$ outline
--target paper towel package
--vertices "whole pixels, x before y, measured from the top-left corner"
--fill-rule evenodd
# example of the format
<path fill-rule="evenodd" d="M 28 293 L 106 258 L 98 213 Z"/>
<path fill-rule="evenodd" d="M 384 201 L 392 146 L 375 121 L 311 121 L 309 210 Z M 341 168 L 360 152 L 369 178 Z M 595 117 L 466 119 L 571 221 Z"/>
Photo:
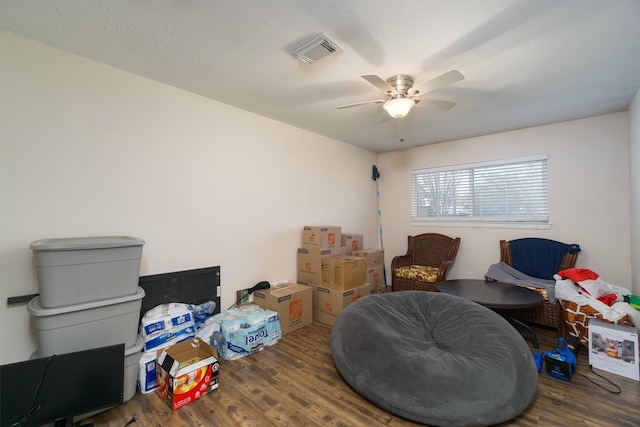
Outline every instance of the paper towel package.
<path fill-rule="evenodd" d="M 139 360 L 137 384 L 137 388 L 143 395 L 154 391 L 157 385 L 156 378 L 156 369 L 157 351 L 153 350 L 146 352 L 142 352 Z"/>
<path fill-rule="evenodd" d="M 146 312 L 141 320 L 140 329 L 140 334 L 143 338 L 144 342 L 144 350 L 148 351 L 153 349 L 158 350 L 191 338 L 195 337 L 196 329 L 191 307 L 187 304 L 175 303 L 168 303 L 156 307 Z"/>

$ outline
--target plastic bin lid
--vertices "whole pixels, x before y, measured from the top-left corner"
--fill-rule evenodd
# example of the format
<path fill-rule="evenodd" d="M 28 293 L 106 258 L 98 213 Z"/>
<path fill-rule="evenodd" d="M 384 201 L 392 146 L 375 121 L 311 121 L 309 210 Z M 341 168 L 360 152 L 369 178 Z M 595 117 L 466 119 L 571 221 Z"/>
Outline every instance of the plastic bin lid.
<path fill-rule="evenodd" d="M 136 353 L 140 353 L 142 351 L 144 344 L 144 340 L 142 336 L 138 335 L 137 339 L 136 344 L 130 347 L 125 348 L 125 356 L 128 356 Z"/>
<path fill-rule="evenodd" d="M 125 348 L 124 353 L 125 357 L 138 353 L 142 351 L 144 345 L 144 341 L 142 336 L 138 335 L 136 343 L 133 346 Z M 36 359 L 40 357 L 37 349 L 30 355 L 29 360 Z M 153 352 L 154 357 L 156 352 Z"/>
<path fill-rule="evenodd" d="M 43 308 L 41 304 L 39 295 L 28 301 L 27 310 L 32 316 L 42 317 L 65 314 L 85 310 L 89 310 L 112 305 L 126 303 L 137 300 L 142 300 L 145 295 L 145 290 L 139 286 L 135 294 L 131 295 L 79 304 L 53 308 Z"/>
<path fill-rule="evenodd" d="M 30 248 L 35 251 L 53 251 L 72 250 L 93 249 L 114 248 L 144 245 L 145 241 L 136 237 L 124 236 L 98 236 L 94 237 L 86 237 L 66 238 L 48 239 L 38 240 L 31 243 Z"/>

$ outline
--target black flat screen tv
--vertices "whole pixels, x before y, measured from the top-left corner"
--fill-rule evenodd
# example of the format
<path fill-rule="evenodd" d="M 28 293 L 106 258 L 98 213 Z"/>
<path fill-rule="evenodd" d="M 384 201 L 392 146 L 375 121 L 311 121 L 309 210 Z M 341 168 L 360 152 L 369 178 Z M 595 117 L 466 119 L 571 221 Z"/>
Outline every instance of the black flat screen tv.
<path fill-rule="evenodd" d="M 7 427 L 37 426 L 53 423 L 57 426 L 73 426 L 73 416 L 80 415 L 118 405 L 123 402 L 124 373 L 124 344 L 109 346 L 29 360 L 0 366 L 0 426 Z"/>

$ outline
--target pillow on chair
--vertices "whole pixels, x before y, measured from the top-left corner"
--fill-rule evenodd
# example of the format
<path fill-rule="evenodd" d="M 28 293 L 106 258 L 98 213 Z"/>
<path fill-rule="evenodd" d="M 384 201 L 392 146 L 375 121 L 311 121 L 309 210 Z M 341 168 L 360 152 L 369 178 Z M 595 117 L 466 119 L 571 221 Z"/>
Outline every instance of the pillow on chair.
<path fill-rule="evenodd" d="M 426 266 L 418 265 L 410 265 L 412 266 L 402 267 L 396 268 L 395 275 L 402 278 L 434 283 L 436 282 L 439 271 L 439 269 L 435 267 Z"/>

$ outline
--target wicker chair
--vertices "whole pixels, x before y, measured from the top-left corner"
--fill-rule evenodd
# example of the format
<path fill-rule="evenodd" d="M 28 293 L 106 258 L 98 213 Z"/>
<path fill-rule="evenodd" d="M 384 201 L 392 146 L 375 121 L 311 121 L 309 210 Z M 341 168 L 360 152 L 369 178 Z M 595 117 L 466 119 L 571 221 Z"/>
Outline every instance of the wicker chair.
<path fill-rule="evenodd" d="M 564 312 L 559 302 L 552 304 L 545 298 L 542 304 L 531 308 L 510 311 L 510 316 L 521 321 L 546 326 L 556 329 L 558 337 L 564 337 L 565 331 Z M 547 239 L 528 239 L 528 240 L 536 240 L 540 242 L 553 244 L 564 245 L 569 248 L 562 258 L 559 265 L 551 269 L 556 272 L 575 267 L 575 266 L 580 249 L 578 245 L 566 245 L 562 243 Z M 510 241 L 500 240 L 500 260 L 510 266 L 514 267 L 514 261 Z M 529 276 L 546 279 L 550 277 L 542 277 L 532 272 L 526 272 Z M 517 242 L 523 242 L 527 239 L 518 239 Z M 492 281 L 493 279 L 486 277 L 486 280 Z"/>
<path fill-rule="evenodd" d="M 434 233 L 425 233 L 414 236 L 408 236 L 408 249 L 406 254 L 394 257 L 391 264 L 392 276 L 392 291 L 413 290 L 437 291 L 435 283 L 445 280 L 448 267 L 454 262 L 460 243 L 460 237 L 453 238 L 445 235 Z"/>

